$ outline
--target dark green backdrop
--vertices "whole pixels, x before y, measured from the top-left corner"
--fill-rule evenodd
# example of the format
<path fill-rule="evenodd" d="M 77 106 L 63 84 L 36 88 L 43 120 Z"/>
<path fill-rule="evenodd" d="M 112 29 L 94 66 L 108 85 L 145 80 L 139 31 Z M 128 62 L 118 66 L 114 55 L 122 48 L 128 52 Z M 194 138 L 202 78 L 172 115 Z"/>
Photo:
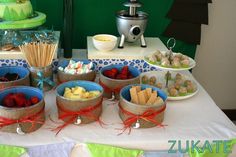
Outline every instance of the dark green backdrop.
<path fill-rule="evenodd" d="M 113 34 L 118 36 L 115 20 L 115 12 L 125 8 L 121 4 L 127 0 L 74 0 L 74 13 L 73 38 L 73 48 L 86 48 L 86 36 L 91 36 L 96 34 L 103 33 Z M 144 4 L 141 10 L 147 12 L 149 15 L 149 20 L 145 36 L 150 37 L 160 37 L 165 44 L 167 39 L 161 35 L 169 23 L 169 19 L 165 18 L 166 15 L 172 4 L 174 0 L 139 0 Z M 63 0 L 31 0 L 33 5 L 34 9 L 46 13 L 47 15 L 47 21 L 46 25 L 49 29 L 53 26 L 55 30 L 62 30 L 63 24 Z M 195 56 L 196 45 L 188 44 L 178 41 L 175 51 L 180 51 L 193 57 Z"/>

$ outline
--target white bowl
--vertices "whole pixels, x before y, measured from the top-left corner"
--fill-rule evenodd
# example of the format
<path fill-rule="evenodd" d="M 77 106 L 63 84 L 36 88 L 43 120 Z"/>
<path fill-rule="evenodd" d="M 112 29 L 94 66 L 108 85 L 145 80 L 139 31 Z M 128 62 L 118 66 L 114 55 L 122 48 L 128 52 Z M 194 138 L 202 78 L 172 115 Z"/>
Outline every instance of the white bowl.
<path fill-rule="evenodd" d="M 115 48 L 117 41 L 117 37 L 112 35 L 104 34 L 101 34 L 93 36 L 93 43 L 96 49 L 100 50 L 98 51 L 103 51 L 105 52 L 113 50 Z"/>

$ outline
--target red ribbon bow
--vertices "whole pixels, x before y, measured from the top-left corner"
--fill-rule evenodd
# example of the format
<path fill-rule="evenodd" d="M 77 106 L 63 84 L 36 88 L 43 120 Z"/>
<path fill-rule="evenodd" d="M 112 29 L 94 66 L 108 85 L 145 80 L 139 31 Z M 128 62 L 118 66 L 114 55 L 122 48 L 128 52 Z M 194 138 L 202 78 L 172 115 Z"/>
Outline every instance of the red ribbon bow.
<path fill-rule="evenodd" d="M 4 117 L 1 117 L 0 115 L 0 128 L 14 124 L 23 123 L 31 123 L 31 128 L 30 126 L 29 132 L 31 132 L 33 128 L 34 128 L 36 124 L 44 124 L 44 121 L 40 120 L 41 119 L 41 115 L 44 111 L 44 107 L 43 106 L 42 110 L 41 110 L 35 114 L 31 115 L 28 115 L 19 119 L 12 119 Z"/>
<path fill-rule="evenodd" d="M 120 134 L 124 133 L 128 128 L 129 130 L 129 135 L 131 131 L 131 126 L 139 120 L 142 119 L 146 121 L 150 122 L 156 125 L 156 126 L 163 127 L 167 125 L 163 125 L 159 123 L 155 120 L 155 117 L 165 111 L 166 107 L 166 104 L 164 104 L 164 106 L 160 109 L 156 111 L 157 110 L 153 110 L 151 109 L 147 110 L 141 115 L 137 115 L 130 112 L 126 110 L 119 104 L 120 111 L 125 114 L 129 116 L 129 118 L 128 118 L 124 121 L 123 122 L 124 126 L 122 133 L 120 133 Z"/>
<path fill-rule="evenodd" d="M 101 101 L 97 104 L 95 106 L 91 106 L 81 109 L 78 111 L 71 111 L 64 108 L 60 105 L 58 105 L 58 109 L 63 112 L 64 112 L 63 114 L 59 115 L 59 119 L 65 120 L 63 119 L 70 118 L 65 122 L 63 122 L 65 123 L 61 125 L 54 129 L 53 130 L 53 131 L 57 131 L 56 135 L 63 129 L 70 124 L 71 124 L 77 120 L 78 116 L 85 116 L 85 117 L 93 119 L 97 121 L 100 125 L 104 124 L 101 120 L 91 113 L 91 112 L 95 110 L 102 105 L 102 98 Z"/>
<path fill-rule="evenodd" d="M 102 84 L 101 80 L 99 80 L 99 83 L 103 88 L 106 93 L 114 93 L 119 94 L 120 90 L 124 87 L 119 87 L 112 89 L 107 86 L 103 83 Z"/>

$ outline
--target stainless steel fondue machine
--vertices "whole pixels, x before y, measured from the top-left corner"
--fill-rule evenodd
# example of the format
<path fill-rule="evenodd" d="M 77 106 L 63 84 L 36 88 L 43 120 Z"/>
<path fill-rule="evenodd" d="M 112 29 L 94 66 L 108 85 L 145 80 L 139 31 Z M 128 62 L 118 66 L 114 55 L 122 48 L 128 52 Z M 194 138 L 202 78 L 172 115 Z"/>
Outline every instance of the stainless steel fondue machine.
<path fill-rule="evenodd" d="M 137 8 L 141 7 L 143 5 L 137 1 L 139 0 L 129 0 L 129 1 L 124 3 L 123 5 L 130 8 L 128 9 L 130 10 L 124 10 L 118 11 L 116 15 L 116 19 L 118 31 L 121 36 L 120 43 L 119 41 L 118 48 L 122 48 L 124 47 L 124 43 L 125 41 L 130 42 L 135 42 L 138 40 L 142 41 L 141 42 L 141 47 L 147 47 L 145 39 L 143 34 L 144 34 L 146 27 L 148 19 L 148 14 L 144 12 L 140 11 L 137 11 Z"/>

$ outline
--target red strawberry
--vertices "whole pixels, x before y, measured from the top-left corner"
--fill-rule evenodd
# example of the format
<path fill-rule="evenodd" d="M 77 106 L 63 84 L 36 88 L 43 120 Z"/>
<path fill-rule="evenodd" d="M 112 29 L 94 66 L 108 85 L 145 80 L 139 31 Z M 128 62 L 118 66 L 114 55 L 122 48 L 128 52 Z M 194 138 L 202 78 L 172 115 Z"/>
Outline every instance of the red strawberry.
<path fill-rule="evenodd" d="M 107 70 L 102 73 L 107 77 L 114 79 L 116 75 L 116 74 L 109 70 Z"/>
<path fill-rule="evenodd" d="M 14 95 L 15 94 L 12 93 L 8 94 L 8 95 L 4 97 L 3 102 L 3 106 L 10 107 L 14 107 L 15 105 L 14 99 Z"/>
<path fill-rule="evenodd" d="M 31 100 L 26 100 L 25 104 L 25 108 L 26 107 L 33 105 L 31 104 Z"/>
<path fill-rule="evenodd" d="M 14 99 L 17 106 L 18 107 L 24 107 L 27 100 L 26 98 L 15 96 L 15 98 Z"/>
<path fill-rule="evenodd" d="M 14 97 L 26 99 L 26 97 L 24 93 L 16 93 L 15 92 Z"/>
<path fill-rule="evenodd" d="M 9 98 L 5 97 L 3 100 L 3 106 L 8 107 L 15 107 L 16 104 L 15 103 L 13 98 Z"/>
<path fill-rule="evenodd" d="M 35 96 L 30 98 L 31 104 L 33 104 L 33 105 L 38 103 L 39 101 L 38 97 Z"/>
<path fill-rule="evenodd" d="M 23 107 L 25 103 L 26 99 L 27 101 L 25 94 L 23 93 L 15 93 L 14 96 L 15 101 L 18 107 Z"/>
<path fill-rule="evenodd" d="M 103 75 L 107 77 L 110 77 L 111 74 L 110 71 L 107 70 L 103 72 Z"/>
<path fill-rule="evenodd" d="M 12 93 L 9 94 L 4 97 L 4 99 L 7 98 L 5 99 L 14 98 L 14 94 Z"/>
<path fill-rule="evenodd" d="M 117 70 L 119 69 L 114 68 L 113 67 L 110 71 L 116 75 L 117 75 L 119 71 Z"/>
<path fill-rule="evenodd" d="M 121 71 L 120 73 L 126 75 L 130 72 L 129 71 L 128 66 L 124 66 Z"/>

